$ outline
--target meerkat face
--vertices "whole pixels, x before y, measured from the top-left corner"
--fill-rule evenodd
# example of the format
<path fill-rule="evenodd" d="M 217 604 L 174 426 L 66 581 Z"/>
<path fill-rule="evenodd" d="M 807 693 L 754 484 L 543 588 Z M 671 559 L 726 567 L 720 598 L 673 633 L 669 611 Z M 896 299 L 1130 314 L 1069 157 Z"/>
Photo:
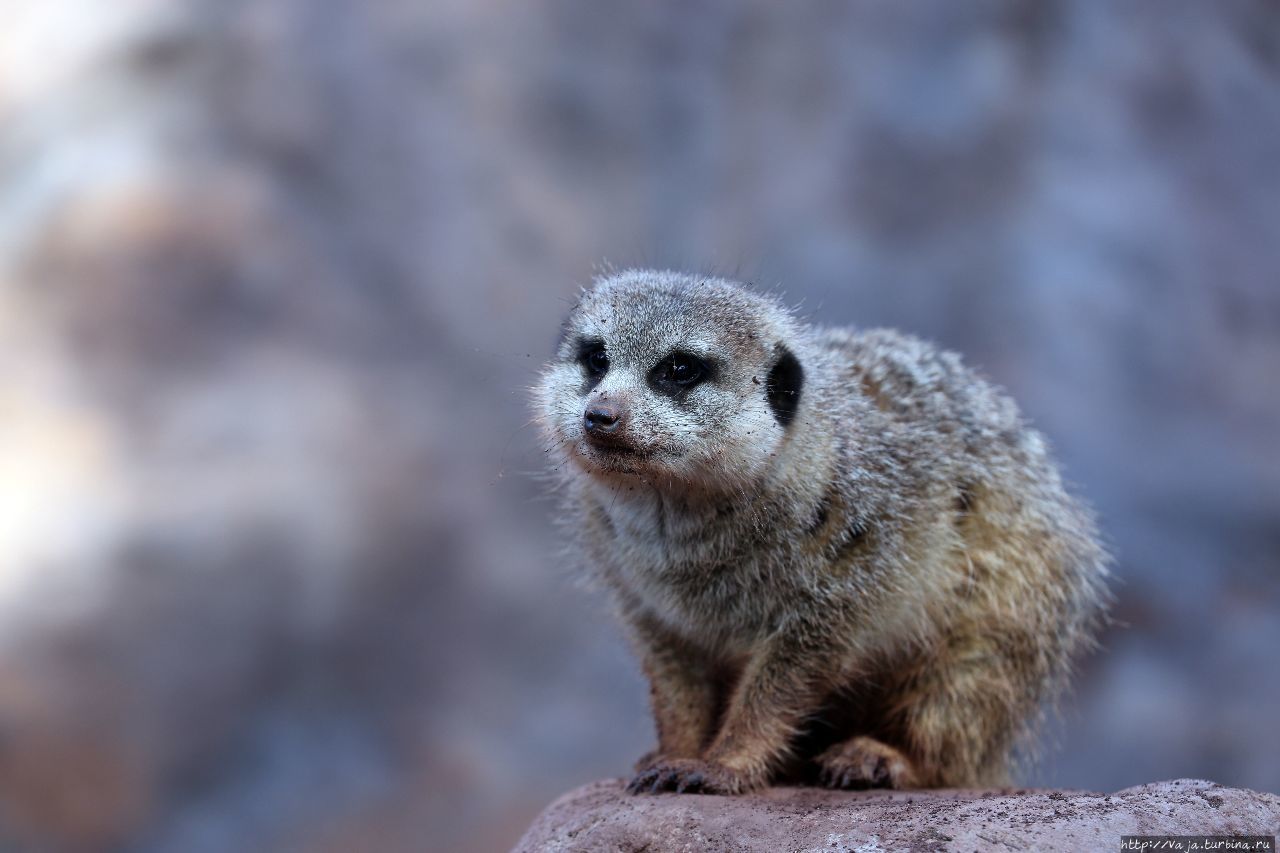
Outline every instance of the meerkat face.
<path fill-rule="evenodd" d="M 803 399 L 804 372 L 792 346 L 798 333 L 794 321 L 782 306 L 731 283 L 667 273 L 628 272 L 598 282 L 582 299 L 569 318 L 557 356 L 545 371 L 535 393 L 542 423 L 553 448 L 561 448 L 578 468 L 596 477 L 637 476 L 658 482 L 680 481 L 737 489 L 760 474 L 787 435 Z"/>

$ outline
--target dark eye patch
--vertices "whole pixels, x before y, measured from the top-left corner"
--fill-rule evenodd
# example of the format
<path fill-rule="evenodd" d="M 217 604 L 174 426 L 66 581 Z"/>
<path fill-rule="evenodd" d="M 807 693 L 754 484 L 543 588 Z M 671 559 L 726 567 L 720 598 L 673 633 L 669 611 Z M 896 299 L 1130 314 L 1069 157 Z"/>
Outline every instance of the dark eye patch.
<path fill-rule="evenodd" d="M 604 342 L 597 339 L 588 339 L 579 343 L 576 360 L 580 363 L 588 375 L 591 387 L 595 385 L 608 371 L 610 362 Z"/>
<path fill-rule="evenodd" d="M 658 363 L 649 373 L 650 384 L 657 390 L 670 394 L 678 394 L 710 378 L 713 371 L 711 366 L 697 356 L 683 351 L 674 351 Z"/>
<path fill-rule="evenodd" d="M 604 342 L 597 339 L 582 340 L 578 345 L 576 360 L 591 371 L 605 372 L 608 367 L 608 356 Z"/>

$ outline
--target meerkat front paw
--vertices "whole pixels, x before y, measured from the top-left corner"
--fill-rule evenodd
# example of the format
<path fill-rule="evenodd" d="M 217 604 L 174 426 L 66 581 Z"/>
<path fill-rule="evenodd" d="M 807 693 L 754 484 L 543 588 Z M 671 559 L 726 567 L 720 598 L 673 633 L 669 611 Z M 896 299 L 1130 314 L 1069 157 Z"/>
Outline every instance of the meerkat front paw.
<path fill-rule="evenodd" d="M 635 794 L 668 792 L 734 795 L 756 790 L 764 786 L 765 780 L 757 775 L 737 771 L 716 763 L 690 759 L 659 759 L 638 772 L 627 787 L 628 792 Z"/>
<path fill-rule="evenodd" d="M 822 782 L 826 787 L 848 789 L 882 788 L 903 789 L 917 786 L 917 777 L 911 760 L 899 750 L 870 737 L 859 736 L 830 748 L 817 757 Z"/>

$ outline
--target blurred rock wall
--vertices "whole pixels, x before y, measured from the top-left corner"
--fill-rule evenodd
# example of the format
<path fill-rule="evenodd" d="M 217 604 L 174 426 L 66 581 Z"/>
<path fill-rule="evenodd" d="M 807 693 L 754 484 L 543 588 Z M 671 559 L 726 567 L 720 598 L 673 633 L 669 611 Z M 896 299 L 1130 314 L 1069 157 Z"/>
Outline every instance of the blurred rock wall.
<path fill-rule="evenodd" d="M 1280 662 L 1280 381 L 1280 12 L 1268 2 L 668 3 L 644 4 L 245 0 L 8 1 L 0 34 L 0 840 L 40 850 L 491 850 L 512 844 L 530 817 L 564 787 L 623 771 L 650 742 L 644 688 L 600 601 L 573 586 L 554 531 L 525 394 L 575 291 L 601 263 L 710 269 L 778 287 L 816 323 L 900 326 L 959 350 L 1010 389 L 1057 446 L 1078 491 L 1096 503 L 1119 561 L 1119 618 L 1028 782 L 1108 789 L 1175 775 L 1280 790 Z"/>

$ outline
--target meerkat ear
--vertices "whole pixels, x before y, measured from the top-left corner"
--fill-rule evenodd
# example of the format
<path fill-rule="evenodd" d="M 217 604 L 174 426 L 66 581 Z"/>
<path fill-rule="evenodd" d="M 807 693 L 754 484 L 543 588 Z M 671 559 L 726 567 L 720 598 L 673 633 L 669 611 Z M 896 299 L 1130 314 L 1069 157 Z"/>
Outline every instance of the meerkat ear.
<path fill-rule="evenodd" d="M 767 377 L 766 388 L 766 398 L 775 418 L 784 427 L 788 426 L 794 418 L 799 404 L 804 380 L 803 368 L 792 352 L 780 343 L 776 348 L 777 358 Z"/>

